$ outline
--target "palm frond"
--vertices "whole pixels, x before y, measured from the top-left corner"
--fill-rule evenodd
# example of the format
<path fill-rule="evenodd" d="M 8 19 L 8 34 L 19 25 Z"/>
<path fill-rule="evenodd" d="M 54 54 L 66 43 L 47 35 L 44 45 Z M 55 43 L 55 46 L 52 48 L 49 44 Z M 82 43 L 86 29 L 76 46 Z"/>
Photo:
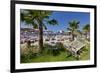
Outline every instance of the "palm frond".
<path fill-rule="evenodd" d="M 47 30 L 47 28 L 45 24 L 42 24 L 45 30 Z"/>
<path fill-rule="evenodd" d="M 47 23 L 51 25 L 58 25 L 58 22 L 54 19 L 51 20 L 47 22 Z"/>

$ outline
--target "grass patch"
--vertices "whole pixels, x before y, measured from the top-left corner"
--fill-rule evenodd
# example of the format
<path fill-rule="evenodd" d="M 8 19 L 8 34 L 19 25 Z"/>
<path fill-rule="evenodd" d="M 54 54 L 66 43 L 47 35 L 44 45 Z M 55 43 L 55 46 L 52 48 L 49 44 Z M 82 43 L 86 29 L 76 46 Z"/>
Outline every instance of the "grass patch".
<path fill-rule="evenodd" d="M 84 47 L 82 51 L 83 51 L 80 56 L 80 60 L 89 60 L 90 58 L 90 46 L 86 46 L 88 47 Z"/>
<path fill-rule="evenodd" d="M 53 46 L 46 44 L 44 45 L 44 49 L 42 53 L 41 54 L 34 50 L 32 52 L 33 47 L 29 48 L 28 48 L 27 52 L 29 53 L 21 55 L 21 63 L 29 63 L 44 62 L 51 62 L 66 61 L 77 61 L 77 60 L 74 56 L 70 55 L 68 51 L 66 51 L 62 44 L 58 44 L 55 46 Z M 90 46 L 86 46 L 88 47 L 84 47 L 81 51 L 83 52 L 80 54 L 80 56 L 79 60 L 89 60 L 90 58 Z M 56 48 L 58 49 L 53 49 Z"/>

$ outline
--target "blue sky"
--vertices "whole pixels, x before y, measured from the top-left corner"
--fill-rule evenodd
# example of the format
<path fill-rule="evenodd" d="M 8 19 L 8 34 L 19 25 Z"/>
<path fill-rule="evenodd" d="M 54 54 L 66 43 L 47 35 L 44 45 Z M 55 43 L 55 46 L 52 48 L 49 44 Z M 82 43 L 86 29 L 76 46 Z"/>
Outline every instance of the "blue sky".
<path fill-rule="evenodd" d="M 80 21 L 80 22 L 79 26 L 81 30 L 83 26 L 87 24 L 90 24 L 90 13 L 86 12 L 71 12 L 65 11 L 67 12 L 58 11 L 54 11 L 50 17 L 50 19 L 54 18 L 55 19 L 58 21 L 58 25 L 53 26 L 51 25 L 47 25 L 46 23 L 46 25 L 49 31 L 50 30 L 56 32 L 60 30 L 67 31 L 67 29 L 69 25 L 69 23 L 68 25 L 69 21 L 76 20 Z M 31 27 L 29 26 L 25 26 L 25 25 L 21 23 L 21 27 Z"/>

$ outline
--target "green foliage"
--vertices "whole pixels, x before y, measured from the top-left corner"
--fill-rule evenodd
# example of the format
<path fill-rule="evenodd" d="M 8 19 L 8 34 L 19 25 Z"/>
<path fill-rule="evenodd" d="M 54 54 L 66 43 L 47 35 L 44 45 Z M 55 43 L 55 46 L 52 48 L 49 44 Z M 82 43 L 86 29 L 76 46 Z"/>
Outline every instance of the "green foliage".
<path fill-rule="evenodd" d="M 56 46 L 59 50 L 60 51 L 66 51 L 66 50 L 63 44 L 61 43 L 57 43 Z"/>
<path fill-rule="evenodd" d="M 90 26 L 91 25 L 87 24 L 83 27 L 83 31 L 85 32 L 89 32 L 90 30 Z"/>
<path fill-rule="evenodd" d="M 54 19 L 51 19 L 49 18 L 52 13 L 51 11 L 45 11 L 41 10 L 43 11 L 39 10 L 29 10 L 25 9 L 27 10 L 21 10 L 21 21 L 26 23 L 28 25 L 32 25 L 34 29 L 35 28 L 39 28 L 37 27 L 42 23 L 43 28 L 46 29 L 47 29 L 46 25 L 45 24 L 55 25 L 59 23 Z"/>
<path fill-rule="evenodd" d="M 59 54 L 59 50 L 55 48 L 57 47 L 56 46 L 52 46 L 48 44 L 44 44 L 44 50 L 42 52 L 43 55 L 54 55 L 55 56 Z"/>
<path fill-rule="evenodd" d="M 79 25 L 77 25 L 81 22 L 74 20 L 69 22 L 69 26 L 71 30 L 74 30 L 79 28 Z"/>
<path fill-rule="evenodd" d="M 31 61 L 29 60 L 35 58 L 40 54 L 37 52 L 33 51 L 33 47 L 29 47 L 24 51 L 25 52 L 21 54 L 21 62 L 25 62 L 24 63 L 28 61 Z"/>
<path fill-rule="evenodd" d="M 80 56 L 80 60 L 86 60 L 90 59 L 90 47 L 91 46 L 87 45 L 84 47 L 83 48 L 81 51 L 82 51 Z"/>
<path fill-rule="evenodd" d="M 76 57 L 75 57 L 72 55 L 71 55 L 69 51 L 65 50 L 64 46 L 60 43 L 58 43 L 54 46 L 52 46 L 48 44 L 44 44 L 44 48 L 42 52 L 43 53 L 36 52 L 38 53 L 34 52 L 33 52 L 32 48 L 36 46 L 33 46 L 29 48 L 25 51 L 27 51 L 27 53 L 21 55 L 21 63 L 25 63 L 40 62 L 49 62 L 64 61 L 77 61 Z M 88 44 L 87 46 L 82 48 L 80 51 L 81 52 L 79 60 L 89 60 L 90 58 L 90 47 Z M 54 49 L 55 47 L 59 49 Z"/>
<path fill-rule="evenodd" d="M 87 24 L 83 27 L 83 31 L 85 35 L 87 40 L 91 40 L 88 38 L 87 37 L 88 33 L 90 33 L 90 26 L 91 25 Z"/>
<path fill-rule="evenodd" d="M 53 20 L 48 21 L 48 24 L 53 25 L 57 25 L 58 23 L 55 19 L 51 19 Z"/>

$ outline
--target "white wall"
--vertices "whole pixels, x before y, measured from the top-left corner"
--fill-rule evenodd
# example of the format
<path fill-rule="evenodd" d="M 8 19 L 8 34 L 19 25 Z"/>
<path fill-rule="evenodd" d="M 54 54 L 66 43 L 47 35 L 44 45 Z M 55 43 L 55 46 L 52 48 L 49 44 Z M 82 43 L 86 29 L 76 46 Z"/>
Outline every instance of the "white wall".
<path fill-rule="evenodd" d="M 10 0 L 0 0 L 0 73 L 10 73 Z M 99 36 L 100 38 L 100 32 L 99 34 L 100 28 L 99 29 L 100 25 L 100 0 L 32 0 L 35 1 L 46 1 L 53 2 L 66 3 L 70 3 L 85 4 L 98 5 L 98 12 L 97 19 L 98 17 L 97 27 L 98 31 L 97 35 L 98 33 L 98 37 L 97 41 L 98 40 L 97 52 L 98 58 L 97 56 L 98 60 L 98 66 L 97 68 L 93 68 L 79 69 L 61 70 L 49 71 L 36 72 L 39 73 L 48 73 L 46 72 L 51 73 L 57 73 L 55 72 L 60 73 L 100 73 L 100 55 L 99 51 L 100 53 L 100 49 L 99 42 L 100 44 L 100 40 Z M 29 72 L 32 73 L 34 72 Z"/>

